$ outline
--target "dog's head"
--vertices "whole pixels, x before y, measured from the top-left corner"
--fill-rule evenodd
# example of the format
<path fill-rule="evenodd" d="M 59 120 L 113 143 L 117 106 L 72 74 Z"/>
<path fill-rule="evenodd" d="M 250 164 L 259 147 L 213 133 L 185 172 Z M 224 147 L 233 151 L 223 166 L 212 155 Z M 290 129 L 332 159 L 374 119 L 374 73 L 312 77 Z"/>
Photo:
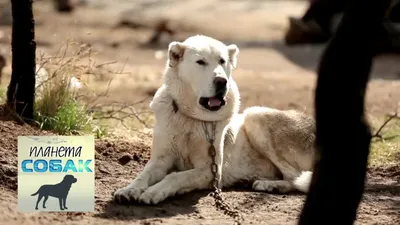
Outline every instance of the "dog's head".
<path fill-rule="evenodd" d="M 65 175 L 62 182 L 65 183 L 66 183 L 70 184 L 75 183 L 77 182 L 77 178 L 76 178 L 72 175 Z"/>
<path fill-rule="evenodd" d="M 173 42 L 169 44 L 168 53 L 167 70 L 165 74 L 166 84 L 170 86 L 169 91 L 178 103 L 182 103 L 193 110 L 197 110 L 196 115 L 202 114 L 199 119 L 210 120 L 211 117 L 217 120 L 219 114 L 222 119 L 222 114 L 231 114 L 237 109 L 238 100 L 232 98 L 238 97 L 237 88 L 231 76 L 232 70 L 236 67 L 239 50 L 235 44 L 227 45 L 215 39 L 206 36 L 198 35 L 188 38 L 183 42 Z"/>

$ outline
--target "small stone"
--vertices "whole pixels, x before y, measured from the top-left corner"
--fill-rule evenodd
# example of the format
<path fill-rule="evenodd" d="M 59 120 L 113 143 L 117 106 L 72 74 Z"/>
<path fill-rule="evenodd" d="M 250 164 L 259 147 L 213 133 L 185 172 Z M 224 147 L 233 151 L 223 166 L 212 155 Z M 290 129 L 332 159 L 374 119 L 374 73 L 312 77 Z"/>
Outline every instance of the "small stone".
<path fill-rule="evenodd" d="M 130 154 L 126 154 L 124 155 L 119 159 L 119 163 L 122 165 L 124 165 L 128 163 L 132 160 L 132 156 Z"/>
<path fill-rule="evenodd" d="M 107 174 L 111 174 L 107 168 L 106 168 L 102 165 L 101 164 L 98 168 L 100 172 Z"/>
<path fill-rule="evenodd" d="M 141 161 L 140 157 L 136 154 L 134 154 L 133 159 L 135 161 L 140 162 Z"/>
<path fill-rule="evenodd" d="M 18 174 L 17 168 L 13 166 L 9 165 L 0 165 L 0 172 L 5 175 L 9 177 L 16 177 Z"/>
<path fill-rule="evenodd" d="M 120 45 L 120 43 L 118 42 L 113 42 L 109 45 L 113 48 L 118 48 Z"/>

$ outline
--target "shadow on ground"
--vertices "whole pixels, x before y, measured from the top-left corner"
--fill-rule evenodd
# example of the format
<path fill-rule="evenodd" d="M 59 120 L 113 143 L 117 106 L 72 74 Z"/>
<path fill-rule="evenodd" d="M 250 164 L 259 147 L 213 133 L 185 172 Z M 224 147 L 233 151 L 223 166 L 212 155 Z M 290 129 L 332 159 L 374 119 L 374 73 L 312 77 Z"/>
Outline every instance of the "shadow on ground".
<path fill-rule="evenodd" d="M 108 201 L 103 208 L 103 212 L 102 212 L 94 216 L 106 219 L 119 220 L 137 220 L 155 218 L 163 218 L 170 217 L 182 214 L 190 214 L 197 213 L 196 206 L 200 198 L 207 196 L 208 192 L 204 191 L 199 192 L 193 192 L 188 194 L 180 195 L 170 198 L 159 204 L 155 205 L 133 204 L 135 203 L 121 205 L 116 203 L 112 201 Z"/>
<path fill-rule="evenodd" d="M 368 193 L 374 193 L 384 195 L 399 195 L 400 197 L 400 183 L 398 184 L 370 184 L 366 185 L 365 192 Z M 400 205 L 400 202 L 399 203 Z"/>
<path fill-rule="evenodd" d="M 318 66 L 319 60 L 327 44 L 321 44 L 292 46 L 288 46 L 284 44 L 283 40 L 274 40 L 272 41 L 259 42 L 251 41 L 240 42 L 230 41 L 226 41 L 226 44 L 230 42 L 235 43 L 242 49 L 254 49 L 267 48 L 272 49 L 282 54 L 285 58 L 298 65 L 304 68 L 309 70 L 316 71 Z M 400 80 L 400 64 L 397 62 L 400 62 L 400 54 L 389 53 L 376 57 L 372 70 L 371 78 L 373 79 Z"/>
<path fill-rule="evenodd" d="M 206 197 L 210 194 L 210 190 L 206 190 L 202 191 L 194 191 L 186 194 L 173 196 L 156 205 L 148 205 L 136 203 L 118 204 L 110 200 L 106 202 L 98 214 L 95 214 L 96 217 L 113 220 L 130 221 L 173 217 L 179 215 L 185 215 L 189 217 L 201 218 L 202 216 L 199 210 L 204 203 L 199 202 L 200 199 Z M 290 196 L 281 194 L 274 194 L 262 192 L 251 191 L 248 184 L 239 184 L 223 190 L 223 197 L 228 204 L 233 203 L 233 208 L 242 211 L 253 211 L 264 205 L 268 206 L 283 200 L 304 198 L 304 194 L 297 192 L 291 194 Z M 214 204 L 214 201 L 210 198 L 211 204 Z M 211 208 L 215 206 L 210 205 Z"/>

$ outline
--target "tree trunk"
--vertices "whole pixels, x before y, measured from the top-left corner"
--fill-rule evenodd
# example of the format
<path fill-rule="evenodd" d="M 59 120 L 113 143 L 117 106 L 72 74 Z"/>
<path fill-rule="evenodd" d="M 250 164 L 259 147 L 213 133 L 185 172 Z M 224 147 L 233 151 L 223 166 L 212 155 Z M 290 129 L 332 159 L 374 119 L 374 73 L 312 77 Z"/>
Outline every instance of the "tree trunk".
<path fill-rule="evenodd" d="M 11 0 L 13 21 L 12 26 L 12 71 L 10 84 L 8 85 L 7 100 L 8 108 L 14 111 L 26 121 L 31 121 L 33 118 L 35 90 L 36 52 L 36 48 L 34 24 L 34 20 L 32 8 L 32 4 L 33 0 Z"/>

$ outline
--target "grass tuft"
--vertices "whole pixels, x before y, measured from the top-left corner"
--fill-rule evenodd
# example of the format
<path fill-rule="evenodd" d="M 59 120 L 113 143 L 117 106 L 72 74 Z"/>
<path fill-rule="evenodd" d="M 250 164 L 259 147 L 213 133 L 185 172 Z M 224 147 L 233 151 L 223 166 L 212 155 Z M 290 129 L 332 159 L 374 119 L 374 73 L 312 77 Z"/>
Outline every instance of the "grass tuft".
<path fill-rule="evenodd" d="M 41 129 L 50 130 L 62 135 L 67 135 L 85 133 L 89 133 L 93 131 L 94 127 L 98 127 L 93 122 L 93 117 L 91 112 L 89 111 L 85 102 L 79 99 L 79 89 L 77 85 L 81 86 L 85 86 L 79 78 L 90 70 L 90 64 L 82 64 L 91 56 L 91 51 L 89 47 L 85 45 L 77 45 L 77 43 L 69 42 L 64 50 L 59 52 L 56 56 L 46 57 L 42 55 L 39 61 L 37 70 L 36 81 L 35 121 Z M 75 51 L 69 52 L 75 47 Z"/>
<path fill-rule="evenodd" d="M 37 105 L 35 118 L 41 129 L 54 131 L 61 135 L 78 134 L 82 132 L 90 132 L 91 128 L 92 116 L 87 111 L 85 105 L 79 102 L 72 98 L 69 98 L 64 101 L 59 106 L 56 110 L 48 110 L 42 100 Z"/>
<path fill-rule="evenodd" d="M 371 149 L 369 159 L 369 165 L 374 166 L 380 166 L 398 164 L 400 163 L 400 119 L 397 118 L 390 121 L 382 130 L 381 134 L 383 138 L 373 138 L 371 144 Z M 374 127 L 376 131 L 387 118 L 383 118 L 373 124 L 372 122 L 373 128 Z"/>
<path fill-rule="evenodd" d="M 59 52 L 56 56 L 46 57 L 42 55 L 38 61 L 36 93 L 35 110 L 35 120 L 41 129 L 50 130 L 62 135 L 78 134 L 83 133 L 90 133 L 94 134 L 96 138 L 100 138 L 110 136 L 113 129 L 120 128 L 122 124 L 128 130 L 134 130 L 137 126 L 148 128 L 147 113 L 143 113 L 142 110 L 138 110 L 139 105 L 143 103 L 142 101 L 132 104 L 128 104 L 117 102 L 109 102 L 107 99 L 111 81 L 115 75 L 121 74 L 123 69 L 118 72 L 114 72 L 106 69 L 105 66 L 112 63 L 95 64 L 91 57 L 94 54 L 89 46 L 72 42 L 68 42 L 65 48 L 61 48 Z M 108 83 L 107 88 L 103 93 L 98 94 L 86 83 L 82 80 L 104 81 L 104 77 L 109 74 L 113 75 Z M 80 88 L 76 88 L 76 81 L 79 81 Z M 98 88 L 98 84 L 93 86 Z M 104 103 L 103 98 L 106 99 Z"/>

